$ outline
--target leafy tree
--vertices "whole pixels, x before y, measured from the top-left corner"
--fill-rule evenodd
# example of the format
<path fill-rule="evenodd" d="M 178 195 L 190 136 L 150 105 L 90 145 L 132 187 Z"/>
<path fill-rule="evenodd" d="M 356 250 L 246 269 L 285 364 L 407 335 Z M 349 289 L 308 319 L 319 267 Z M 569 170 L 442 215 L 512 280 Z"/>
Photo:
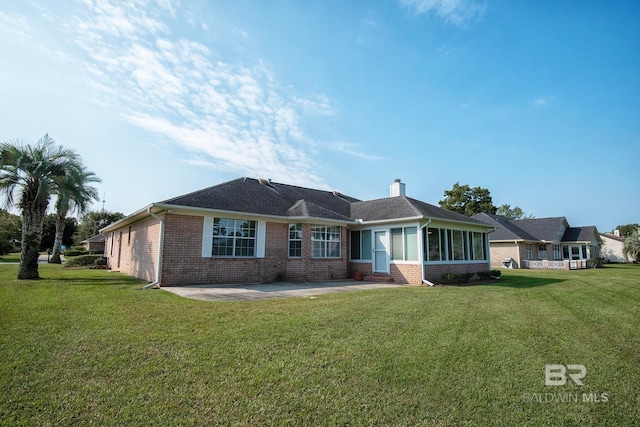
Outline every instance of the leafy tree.
<path fill-rule="evenodd" d="M 99 230 L 114 222 L 118 221 L 120 219 L 124 218 L 125 215 L 119 212 L 112 212 L 101 210 L 103 211 L 94 211 L 88 212 L 81 217 L 77 232 L 74 236 L 74 241 L 78 244 L 82 241 L 90 238 L 100 233 Z"/>
<path fill-rule="evenodd" d="M 21 220 L 19 216 L 11 214 L 5 210 L 0 209 L 0 255 L 4 255 L 16 251 L 21 237 Z"/>
<path fill-rule="evenodd" d="M 459 183 L 455 183 L 452 189 L 444 192 L 445 198 L 439 201 L 440 207 L 469 216 L 484 212 L 486 213 L 495 214 L 497 209 L 493 204 L 489 190 L 479 187 L 470 188 L 467 184 L 460 186 Z"/>
<path fill-rule="evenodd" d="M 55 206 L 56 212 L 56 217 L 55 238 L 53 246 L 53 252 L 49 262 L 61 264 L 60 250 L 65 229 L 67 214 L 71 211 L 76 211 L 80 214 L 84 213 L 87 209 L 88 205 L 94 200 L 99 200 L 98 190 L 89 184 L 102 181 L 92 172 L 87 170 L 82 164 L 78 163 L 70 170 L 68 174 L 60 178 L 61 181 L 56 194 L 57 198 Z"/>
<path fill-rule="evenodd" d="M 620 231 L 620 236 L 627 237 L 636 232 L 640 229 L 640 225 L 636 224 L 629 224 L 625 225 L 620 225 L 616 228 Z"/>
<path fill-rule="evenodd" d="M 633 261 L 637 261 L 640 260 L 640 234 L 637 229 L 632 233 L 626 237 L 623 248 L 623 252 L 624 256 Z"/>
<path fill-rule="evenodd" d="M 39 249 L 42 238 L 43 224 L 51 195 L 57 192 L 62 178 L 78 163 L 79 158 L 75 151 L 60 146 L 56 146 L 54 140 L 47 134 L 34 145 L 17 142 L 7 142 L 0 144 L 0 193 L 5 196 L 5 202 L 7 206 L 15 206 L 20 210 L 22 218 L 21 256 L 17 279 L 39 279 L 38 265 Z"/>
<path fill-rule="evenodd" d="M 48 249 L 52 249 L 55 242 L 57 216 L 54 212 L 46 216 L 43 225 L 43 237 L 41 243 L 40 250 L 44 251 Z M 74 242 L 73 237 L 77 230 L 78 226 L 77 219 L 72 217 L 65 218 L 65 225 L 62 240 L 62 245 L 68 246 L 72 246 Z"/>
<path fill-rule="evenodd" d="M 531 219 L 536 218 L 531 214 L 526 214 L 520 207 L 516 206 L 513 208 L 508 204 L 504 204 L 497 208 L 496 214 L 504 216 L 508 218 L 517 220 L 522 219 Z"/>

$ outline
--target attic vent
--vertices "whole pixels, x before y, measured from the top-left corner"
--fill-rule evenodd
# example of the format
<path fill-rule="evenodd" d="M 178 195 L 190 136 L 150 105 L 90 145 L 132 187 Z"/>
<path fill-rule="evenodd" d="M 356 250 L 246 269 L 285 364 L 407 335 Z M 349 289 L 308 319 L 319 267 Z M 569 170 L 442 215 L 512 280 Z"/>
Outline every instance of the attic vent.
<path fill-rule="evenodd" d="M 336 196 L 340 197 L 341 195 L 341 193 L 339 191 L 335 190 L 333 190 L 332 193 L 335 197 Z"/>
<path fill-rule="evenodd" d="M 258 180 L 260 184 L 262 184 L 267 185 L 271 183 L 271 179 L 263 178 L 259 178 Z"/>

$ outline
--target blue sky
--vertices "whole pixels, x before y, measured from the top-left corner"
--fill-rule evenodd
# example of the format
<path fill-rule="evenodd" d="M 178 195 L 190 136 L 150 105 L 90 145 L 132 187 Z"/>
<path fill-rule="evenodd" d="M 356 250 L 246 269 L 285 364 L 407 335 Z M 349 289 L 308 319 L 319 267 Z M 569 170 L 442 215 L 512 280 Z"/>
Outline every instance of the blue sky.
<path fill-rule="evenodd" d="M 610 231 L 618 224 L 640 223 L 640 24 L 640 2 L 634 0 L 596 1 L 418 0 L 359 1 L 251 1 L 95 0 L 20 1 L 0 0 L 0 140 L 36 141 L 45 133 L 81 154 L 87 166 L 101 178 L 106 210 L 129 213 L 149 204 L 243 176 L 271 178 L 278 182 L 335 190 L 365 200 L 388 196 L 389 184 L 399 177 L 407 185 L 407 195 L 436 205 L 456 182 L 489 189 L 495 205 L 508 203 L 538 217 L 565 216 L 571 225 L 596 225 L 600 231 Z"/>

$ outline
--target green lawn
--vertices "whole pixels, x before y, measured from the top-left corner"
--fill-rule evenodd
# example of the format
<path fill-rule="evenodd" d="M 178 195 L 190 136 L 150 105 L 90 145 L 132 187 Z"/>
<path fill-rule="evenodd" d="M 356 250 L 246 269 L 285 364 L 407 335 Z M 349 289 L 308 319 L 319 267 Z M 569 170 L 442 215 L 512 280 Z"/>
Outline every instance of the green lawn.
<path fill-rule="evenodd" d="M 0 258 L 0 263 L 11 263 L 20 262 L 20 253 L 10 253 L 12 254 L 1 255 Z"/>
<path fill-rule="evenodd" d="M 640 266 L 618 265 L 595 270 L 549 272 L 525 270 L 505 271 L 499 284 L 468 287 L 404 288 L 253 302 L 221 303 L 189 300 L 161 290 L 141 290 L 142 282 L 102 270 L 66 270 L 57 265 L 40 265 L 41 281 L 14 281 L 18 265 L 0 265 L 0 425 L 19 425 L 325 425 L 634 425 L 640 417 Z M 583 364 L 587 370 L 583 385 L 545 386 L 545 364 Z M 585 402 L 583 395 L 601 401 Z"/>

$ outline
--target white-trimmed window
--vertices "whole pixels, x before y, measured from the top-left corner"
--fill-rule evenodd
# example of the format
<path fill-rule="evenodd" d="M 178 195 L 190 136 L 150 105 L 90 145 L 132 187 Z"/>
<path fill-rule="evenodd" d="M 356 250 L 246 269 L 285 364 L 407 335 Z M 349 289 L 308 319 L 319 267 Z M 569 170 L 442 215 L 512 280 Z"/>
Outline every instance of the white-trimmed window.
<path fill-rule="evenodd" d="M 337 226 L 315 225 L 311 225 L 312 245 L 312 258 L 341 258 L 341 227 Z"/>
<path fill-rule="evenodd" d="M 526 244 L 526 259 L 530 259 L 529 260 L 533 258 L 533 245 L 531 244 Z"/>
<path fill-rule="evenodd" d="M 483 261 L 487 260 L 487 252 L 486 233 L 460 230 L 433 228 L 428 228 L 426 233 L 423 235 L 424 251 L 425 260 L 429 262 L 433 262 L 470 261 Z"/>
<path fill-rule="evenodd" d="M 426 252 L 428 261 L 441 261 L 443 252 L 443 244 L 444 240 L 441 241 L 440 234 L 441 229 L 433 228 L 428 228 L 427 233 L 427 248 Z"/>
<path fill-rule="evenodd" d="M 211 253 L 213 257 L 256 257 L 256 221 L 238 219 L 218 218 L 214 218 L 213 225 L 213 241 Z"/>
<path fill-rule="evenodd" d="M 545 260 L 547 259 L 547 248 L 546 244 L 539 244 L 538 247 L 538 259 Z"/>
<path fill-rule="evenodd" d="M 417 231 L 417 227 L 413 226 L 414 227 L 395 228 L 391 229 L 391 260 L 410 261 L 418 261 Z"/>
<path fill-rule="evenodd" d="M 465 255 L 466 253 L 464 245 L 463 231 L 459 230 L 453 230 L 453 260 L 465 260 Z"/>
<path fill-rule="evenodd" d="M 562 259 L 561 245 L 555 244 L 553 245 L 552 246 L 553 252 L 553 256 L 555 260 L 559 260 Z"/>
<path fill-rule="evenodd" d="M 351 233 L 351 240 L 350 238 L 351 246 L 351 260 L 372 260 L 372 245 L 371 230 L 352 230 Z"/>
<path fill-rule="evenodd" d="M 486 248 L 485 244 L 484 233 L 476 232 L 469 232 L 469 234 L 472 239 L 471 248 L 472 246 L 472 260 L 486 260 Z"/>
<path fill-rule="evenodd" d="M 302 224 L 299 223 L 295 224 L 289 224 L 289 246 L 288 244 L 290 258 L 298 258 L 302 257 Z"/>

